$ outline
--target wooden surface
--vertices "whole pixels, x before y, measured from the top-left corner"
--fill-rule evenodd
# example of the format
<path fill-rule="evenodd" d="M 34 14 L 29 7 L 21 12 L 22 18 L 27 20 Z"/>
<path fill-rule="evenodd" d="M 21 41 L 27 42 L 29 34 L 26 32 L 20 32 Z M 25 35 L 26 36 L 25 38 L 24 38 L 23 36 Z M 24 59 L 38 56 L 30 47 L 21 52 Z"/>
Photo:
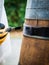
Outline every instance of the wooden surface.
<path fill-rule="evenodd" d="M 26 19 L 25 22 L 27 25 L 35 26 L 38 27 L 36 26 L 45 27 L 49 27 L 49 20 L 38 20 Z"/>
<path fill-rule="evenodd" d="M 49 65 L 49 40 L 36 39 L 23 36 L 22 44 L 20 56 L 20 60 L 19 65 Z M 48 20 L 46 21 L 42 20 L 44 21 L 38 20 L 26 20 L 25 23 L 32 26 L 37 26 L 35 27 L 39 26 L 44 27 L 49 27 L 49 21 Z"/>

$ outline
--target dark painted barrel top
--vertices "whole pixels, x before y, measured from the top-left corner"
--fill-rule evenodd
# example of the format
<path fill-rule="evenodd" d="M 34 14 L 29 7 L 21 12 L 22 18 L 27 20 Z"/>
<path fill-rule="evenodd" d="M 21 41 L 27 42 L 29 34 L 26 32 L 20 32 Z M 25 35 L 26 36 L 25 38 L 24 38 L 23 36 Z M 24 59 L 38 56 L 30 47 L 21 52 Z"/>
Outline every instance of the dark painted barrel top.
<path fill-rule="evenodd" d="M 25 17 L 25 18 L 30 19 L 38 19 L 49 20 L 49 0 L 27 0 L 26 12 Z"/>

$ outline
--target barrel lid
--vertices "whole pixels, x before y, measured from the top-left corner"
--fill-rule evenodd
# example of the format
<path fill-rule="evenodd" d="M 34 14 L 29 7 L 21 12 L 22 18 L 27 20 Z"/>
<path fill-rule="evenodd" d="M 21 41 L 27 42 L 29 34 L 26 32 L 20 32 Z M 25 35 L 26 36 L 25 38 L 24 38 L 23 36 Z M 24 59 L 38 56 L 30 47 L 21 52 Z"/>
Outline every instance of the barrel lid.
<path fill-rule="evenodd" d="M 25 18 L 28 19 L 38 19 L 45 20 L 49 20 L 49 10 L 43 9 L 26 9 Z"/>
<path fill-rule="evenodd" d="M 27 8 L 49 8 L 49 0 L 27 0 Z"/>
<path fill-rule="evenodd" d="M 27 0 L 26 12 L 25 17 L 27 19 L 38 19 L 49 20 L 49 0 Z"/>

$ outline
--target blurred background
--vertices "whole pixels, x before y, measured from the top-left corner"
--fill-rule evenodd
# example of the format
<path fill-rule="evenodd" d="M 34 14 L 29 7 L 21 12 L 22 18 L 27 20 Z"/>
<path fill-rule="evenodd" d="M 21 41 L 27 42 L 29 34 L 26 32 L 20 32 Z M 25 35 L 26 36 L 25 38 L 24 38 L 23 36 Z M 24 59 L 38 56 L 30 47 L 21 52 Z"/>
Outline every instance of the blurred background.
<path fill-rule="evenodd" d="M 5 63 L 2 65 L 18 65 L 20 56 L 20 52 L 21 48 L 22 40 L 23 35 L 22 30 L 25 17 L 25 13 L 26 5 L 26 0 L 5 0 L 5 4 L 3 5 L 5 5 L 6 13 L 8 21 L 9 27 L 15 27 L 16 29 L 16 30 L 11 31 L 10 34 L 10 38 L 11 44 L 10 42 L 11 46 L 11 49 L 12 51 L 10 55 L 5 59 Z M 20 27 L 22 29 L 17 29 L 18 28 Z"/>
<path fill-rule="evenodd" d="M 7 15 L 8 21 L 9 26 L 12 27 L 22 27 L 24 22 L 25 12 L 26 4 L 26 0 L 5 0 L 5 7 Z"/>
<path fill-rule="evenodd" d="M 4 4 L 5 8 L 8 21 L 9 27 L 15 27 L 16 30 L 11 31 L 10 34 L 10 43 L 9 48 L 11 44 L 11 54 L 7 57 L 4 59 L 3 58 L 3 62 L 0 63 L 0 65 L 18 65 L 20 56 L 21 47 L 23 34 L 22 31 L 23 25 L 25 18 L 25 14 L 26 4 L 26 0 L 4 0 Z M 8 45 L 6 44 L 4 45 L 3 43 L 3 48 L 6 49 L 8 48 Z M 6 42 L 9 44 L 9 41 Z M 20 26 L 21 29 L 19 29 Z M 6 50 L 3 51 L 6 52 Z M 3 22 L 4 22 L 4 21 L 3 20 Z M 17 28 L 18 28 L 18 29 L 17 30 Z M 7 46 L 6 47 L 6 45 L 7 45 Z M 9 49 L 8 50 L 9 52 Z M 4 57 L 4 54 L 3 55 Z"/>

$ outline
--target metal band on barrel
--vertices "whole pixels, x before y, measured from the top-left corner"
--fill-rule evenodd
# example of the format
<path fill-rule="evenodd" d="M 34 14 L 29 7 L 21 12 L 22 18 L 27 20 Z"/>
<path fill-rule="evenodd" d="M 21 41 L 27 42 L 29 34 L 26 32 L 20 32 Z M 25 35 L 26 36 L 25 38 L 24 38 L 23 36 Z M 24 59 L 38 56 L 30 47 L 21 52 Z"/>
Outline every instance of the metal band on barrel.
<path fill-rule="evenodd" d="M 35 27 L 24 24 L 23 33 L 24 36 L 35 38 L 42 39 L 49 40 L 49 27 Z"/>

